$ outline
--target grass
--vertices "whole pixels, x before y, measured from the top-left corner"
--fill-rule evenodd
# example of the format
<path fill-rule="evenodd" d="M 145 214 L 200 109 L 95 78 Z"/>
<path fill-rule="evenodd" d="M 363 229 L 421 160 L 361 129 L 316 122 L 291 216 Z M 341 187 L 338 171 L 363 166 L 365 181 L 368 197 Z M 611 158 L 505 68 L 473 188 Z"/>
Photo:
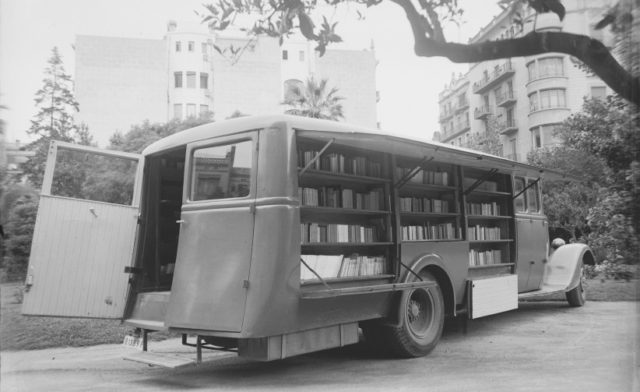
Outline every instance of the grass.
<path fill-rule="evenodd" d="M 22 316 L 21 311 L 21 283 L 5 283 L 0 285 L 0 350 L 5 351 L 28 350 L 56 347 L 78 347 L 114 343 L 122 343 L 126 333 L 132 331 L 132 328 L 124 325 L 118 320 L 82 319 L 56 317 Z M 161 340 L 173 335 L 163 332 L 159 332 L 150 335 L 152 340 Z"/>
<path fill-rule="evenodd" d="M 69 346 L 74 347 L 113 343 L 121 343 L 125 335 L 131 328 L 123 325 L 117 320 L 78 319 L 51 317 L 22 316 L 20 312 L 21 304 L 21 283 L 5 283 L 0 285 L 1 304 L 0 311 L 0 349 L 4 351 L 27 350 Z M 629 281 L 592 279 L 587 281 L 588 301 L 640 301 L 639 279 L 633 279 Z M 563 293 L 549 296 L 535 298 L 537 300 L 565 300 Z M 151 335 L 152 340 L 161 340 L 171 336 L 167 333 L 155 333 Z"/>

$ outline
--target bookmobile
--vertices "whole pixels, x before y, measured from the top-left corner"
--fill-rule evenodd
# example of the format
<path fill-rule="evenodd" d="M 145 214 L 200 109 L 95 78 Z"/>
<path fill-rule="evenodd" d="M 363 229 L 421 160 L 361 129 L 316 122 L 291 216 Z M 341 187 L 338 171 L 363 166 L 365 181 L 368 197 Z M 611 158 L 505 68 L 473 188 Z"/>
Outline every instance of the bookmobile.
<path fill-rule="evenodd" d="M 585 244 L 569 244 L 551 249 L 547 220 L 541 208 L 540 179 L 562 177 L 556 173 L 490 155 L 448 145 L 400 137 L 338 123 L 291 116 L 257 116 L 199 126 L 159 140 L 138 155 L 55 142 L 50 147 L 28 269 L 23 314 L 120 319 L 140 332 L 143 349 L 130 359 L 172 367 L 201 362 L 203 348 L 233 350 L 243 357 L 266 361 L 357 343 L 361 329 L 366 341 L 384 346 L 400 357 L 420 357 L 431 351 L 440 339 L 446 315 L 473 319 L 518 308 L 519 298 L 564 291 L 570 306 L 581 306 L 586 299 L 581 279 L 582 265 L 594 263 L 593 254 Z M 117 161 L 117 174 L 129 188 L 127 199 L 116 202 L 109 198 L 112 188 L 89 195 L 57 194 L 70 161 L 105 169 L 108 159 Z M 147 349 L 148 332 L 167 330 L 183 334 L 182 343 L 196 347 L 194 358 L 165 358 Z"/>

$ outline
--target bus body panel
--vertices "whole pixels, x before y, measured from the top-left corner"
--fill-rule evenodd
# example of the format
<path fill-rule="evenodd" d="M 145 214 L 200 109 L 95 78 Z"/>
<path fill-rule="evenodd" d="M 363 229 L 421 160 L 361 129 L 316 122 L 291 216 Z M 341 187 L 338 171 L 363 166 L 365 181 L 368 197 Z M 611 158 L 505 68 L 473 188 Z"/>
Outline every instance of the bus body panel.
<path fill-rule="evenodd" d="M 166 320 L 166 324 L 173 328 L 205 329 L 227 331 L 241 331 L 247 287 L 245 282 L 248 278 L 251 260 L 253 233 L 253 215 L 248 205 L 235 207 L 188 211 L 183 210 L 179 246 Z"/>
<path fill-rule="evenodd" d="M 426 263 L 423 265 L 435 264 L 443 268 L 451 281 L 453 287 L 455 302 L 460 303 L 464 298 L 465 285 L 468 274 L 468 253 L 469 245 L 468 241 L 452 241 L 450 242 L 414 242 L 402 243 L 401 248 L 402 262 L 408 266 L 413 266 L 420 259 L 425 259 Z M 403 267 L 401 271 L 401 276 L 406 276 L 409 272 Z"/>

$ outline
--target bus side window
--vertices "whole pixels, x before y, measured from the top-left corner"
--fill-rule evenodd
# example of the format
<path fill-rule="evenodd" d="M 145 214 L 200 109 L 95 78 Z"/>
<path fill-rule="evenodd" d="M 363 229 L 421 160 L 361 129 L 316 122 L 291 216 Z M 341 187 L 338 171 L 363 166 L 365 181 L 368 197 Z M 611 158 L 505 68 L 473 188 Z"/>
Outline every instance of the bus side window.
<path fill-rule="evenodd" d="M 523 193 L 516 197 L 514 201 L 515 211 L 518 212 L 525 212 L 526 208 L 525 193 Z M 520 177 L 514 177 L 514 195 L 516 195 L 522 191 L 525 187 L 525 179 Z"/>
<path fill-rule="evenodd" d="M 250 192 L 252 161 L 253 150 L 251 141 L 243 141 L 235 143 L 214 146 L 195 150 L 193 154 L 193 175 L 191 187 L 191 200 L 195 201 L 242 197 L 248 196 Z"/>
<path fill-rule="evenodd" d="M 536 180 L 528 179 L 527 184 L 531 186 L 526 190 L 527 195 L 526 198 L 528 206 L 527 210 L 530 213 L 536 213 L 540 212 L 540 202 L 538 188 L 538 183 L 531 184 Z"/>

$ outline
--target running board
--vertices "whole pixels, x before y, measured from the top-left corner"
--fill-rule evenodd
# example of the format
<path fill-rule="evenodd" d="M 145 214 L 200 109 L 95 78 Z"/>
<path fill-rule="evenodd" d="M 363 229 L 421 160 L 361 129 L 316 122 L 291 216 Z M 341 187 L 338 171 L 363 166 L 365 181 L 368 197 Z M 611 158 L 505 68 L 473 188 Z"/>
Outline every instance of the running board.
<path fill-rule="evenodd" d="M 149 352 L 150 351 L 142 351 L 124 357 L 123 359 L 136 362 L 173 369 L 194 365 L 197 363 L 196 359 L 189 358 L 173 354 Z"/>
<path fill-rule="evenodd" d="M 520 300 L 546 295 L 562 292 L 562 293 L 566 292 L 566 287 L 558 285 L 542 285 L 544 286 L 540 289 L 533 291 L 522 293 L 518 295 L 518 299 Z"/>

